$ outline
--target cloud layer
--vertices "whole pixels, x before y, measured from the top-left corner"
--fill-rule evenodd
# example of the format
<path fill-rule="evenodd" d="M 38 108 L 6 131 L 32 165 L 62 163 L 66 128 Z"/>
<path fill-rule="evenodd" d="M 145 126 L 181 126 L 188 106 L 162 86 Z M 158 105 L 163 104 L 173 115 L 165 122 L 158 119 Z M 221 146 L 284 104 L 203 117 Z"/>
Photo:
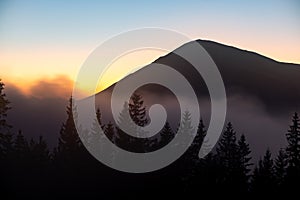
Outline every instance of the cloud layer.
<path fill-rule="evenodd" d="M 65 76 L 60 75 L 53 78 L 45 78 L 37 81 L 28 89 L 28 93 L 23 93 L 20 87 L 27 87 L 25 86 L 17 86 L 10 83 L 6 83 L 5 91 L 10 102 L 12 108 L 9 112 L 8 117 L 9 122 L 13 125 L 15 133 L 19 129 L 23 131 L 26 136 L 31 137 L 39 137 L 37 136 L 42 135 L 48 140 L 51 147 L 57 144 L 57 139 L 61 125 L 64 121 L 66 117 L 65 110 L 67 103 L 67 99 L 71 96 L 72 82 L 70 79 Z"/>

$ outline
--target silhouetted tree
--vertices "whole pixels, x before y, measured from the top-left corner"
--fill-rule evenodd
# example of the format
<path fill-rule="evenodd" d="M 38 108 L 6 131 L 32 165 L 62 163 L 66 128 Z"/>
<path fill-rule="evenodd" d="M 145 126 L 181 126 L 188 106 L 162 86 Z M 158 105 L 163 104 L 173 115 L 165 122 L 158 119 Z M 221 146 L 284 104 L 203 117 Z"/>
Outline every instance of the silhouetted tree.
<path fill-rule="evenodd" d="M 182 178 L 181 179 L 185 182 L 187 180 L 192 167 L 192 163 L 194 162 L 192 158 L 191 152 L 189 149 L 189 145 L 188 144 L 193 142 L 193 134 L 195 134 L 195 128 L 197 127 L 193 127 L 192 124 L 191 114 L 190 112 L 186 110 L 182 115 L 182 119 L 179 127 L 175 137 L 177 137 L 177 135 L 184 135 L 184 138 L 179 141 L 178 144 L 173 144 L 183 147 L 183 146 L 187 146 L 188 148 L 181 157 L 177 160 L 176 165 L 177 176 L 181 176 Z"/>
<path fill-rule="evenodd" d="M 48 164 L 49 164 L 50 158 L 50 154 L 47 143 L 46 142 L 41 135 L 38 140 L 39 141 L 36 141 L 32 139 L 31 140 L 29 144 L 29 148 L 31 161 L 37 168 L 37 164 L 38 166 L 43 167 Z"/>
<path fill-rule="evenodd" d="M 12 108 L 9 105 L 10 103 L 6 97 L 6 94 L 4 92 L 4 83 L 1 82 L 1 78 L 0 80 L 0 123 L 1 131 L 6 131 L 11 127 L 7 122 L 6 117 L 7 119 L 7 112 Z"/>
<path fill-rule="evenodd" d="M 262 159 L 260 159 L 258 165 L 254 170 L 251 184 L 251 188 L 252 192 L 260 194 L 268 194 L 274 192 L 275 187 L 275 183 L 274 170 L 273 160 L 271 157 L 271 153 L 269 149 L 268 149 L 265 154 L 262 161 Z"/>
<path fill-rule="evenodd" d="M 144 102 L 142 99 L 142 96 L 136 93 L 135 93 L 131 96 L 129 104 L 129 108 L 130 116 L 134 122 L 138 125 L 143 127 L 144 126 L 148 123 L 148 120 L 146 114 L 146 109 L 144 105 L 143 106 Z"/>
<path fill-rule="evenodd" d="M 203 144 L 204 149 L 207 142 L 208 141 L 204 141 L 204 139 L 206 135 L 206 130 L 202 119 L 200 119 L 198 126 L 197 133 L 191 145 L 188 150 L 188 154 L 189 153 L 192 160 L 198 160 L 198 155 L 201 147 L 202 147 Z"/>
<path fill-rule="evenodd" d="M 6 97 L 6 95 L 4 92 L 4 83 L 1 82 L 1 78 L 0 81 L 0 164 L 1 166 L 1 161 L 7 162 L 8 157 L 9 157 L 12 152 L 13 144 L 13 136 L 11 132 L 11 126 L 8 124 L 7 119 L 7 115 L 8 111 L 12 108 L 9 105 L 10 103 Z"/>
<path fill-rule="evenodd" d="M 294 168 L 299 168 L 300 166 L 300 127 L 299 118 L 297 113 L 295 113 L 292 120 L 292 124 L 289 129 L 287 135 L 286 133 L 288 144 L 288 148 L 287 146 L 286 150 L 288 157 L 289 167 Z"/>
<path fill-rule="evenodd" d="M 23 159 L 28 155 L 29 151 L 29 145 L 27 141 L 21 131 L 19 131 L 14 142 L 14 151 L 17 159 Z"/>
<path fill-rule="evenodd" d="M 58 147 L 57 151 L 60 157 L 61 155 L 63 159 L 67 159 L 74 160 L 75 157 L 78 156 L 79 150 L 81 145 L 80 144 L 80 140 L 78 136 L 77 130 L 75 125 L 74 118 L 76 118 L 77 117 L 73 115 L 74 106 L 72 96 L 69 100 L 69 104 L 66 111 L 67 113 L 67 118 L 66 122 L 62 125 L 60 132 Z"/>
<path fill-rule="evenodd" d="M 13 163 L 13 171 L 17 172 L 16 173 L 16 175 L 20 175 L 25 172 L 24 171 L 28 170 L 31 164 L 30 161 L 30 151 L 28 142 L 20 130 L 19 131 L 15 138 L 13 148 L 13 157 L 12 155 Z"/>
<path fill-rule="evenodd" d="M 134 133 L 139 134 L 140 130 L 138 126 L 133 121 L 130 116 L 129 111 L 129 106 L 127 102 L 124 102 L 123 108 L 121 112 L 117 121 L 117 124 L 116 128 L 117 132 L 117 136 L 116 138 L 118 146 L 130 151 L 137 151 L 142 152 L 142 148 L 141 144 L 138 144 L 136 138 L 129 135 L 129 133 Z M 125 131 L 121 128 L 125 128 L 126 129 Z"/>
<path fill-rule="evenodd" d="M 146 107 L 144 106 L 144 102 L 141 95 L 136 93 L 134 93 L 131 97 L 129 103 L 129 110 L 130 116 L 134 123 L 139 126 L 143 128 L 146 124 L 147 126 L 148 121 L 146 113 Z M 141 138 L 131 137 L 131 147 L 133 151 L 138 152 L 146 152 L 150 150 L 152 148 L 154 148 L 150 146 L 155 144 L 156 138 Z M 136 131 L 136 132 L 138 136 L 142 134 L 142 131 L 139 127 Z"/>
<path fill-rule="evenodd" d="M 123 108 L 121 112 L 117 121 L 117 125 L 116 128 L 119 139 L 118 144 L 122 146 L 124 145 L 125 146 L 130 145 L 130 139 L 127 134 L 127 133 L 123 131 L 121 127 L 127 127 L 127 131 L 131 132 L 135 132 L 137 130 L 134 128 L 134 124 L 130 121 L 129 108 L 128 102 L 124 102 Z"/>
<path fill-rule="evenodd" d="M 197 133 L 197 134 L 194 141 L 195 141 L 196 144 L 201 144 L 199 145 L 203 144 L 205 136 L 206 136 L 206 132 L 207 132 L 205 128 L 205 126 L 202 119 L 201 118 L 198 126 Z"/>
<path fill-rule="evenodd" d="M 114 126 L 111 121 L 104 127 L 104 134 L 114 143 L 116 143 L 118 139 L 116 134 L 115 131 Z"/>
<path fill-rule="evenodd" d="M 223 185 L 225 191 L 229 191 L 232 187 L 236 188 L 240 192 L 247 192 L 248 188 L 248 182 L 250 169 L 249 168 L 251 164 L 250 162 L 251 158 L 250 155 L 251 151 L 244 135 L 243 134 L 237 143 L 236 138 L 236 133 L 233 128 L 232 124 L 229 122 L 219 142 L 217 149 L 217 159 L 220 166 L 220 176 L 218 182 Z"/>
<path fill-rule="evenodd" d="M 96 118 L 98 123 L 101 128 L 103 128 L 102 120 L 102 116 L 100 110 L 100 108 L 97 108 L 96 113 Z"/>
<path fill-rule="evenodd" d="M 275 171 L 276 183 L 278 186 L 278 187 L 282 187 L 285 181 L 286 177 L 287 169 L 287 165 L 288 165 L 286 152 L 282 149 L 280 149 L 276 159 L 275 158 L 274 167 Z"/>
<path fill-rule="evenodd" d="M 163 128 L 160 133 L 160 144 L 162 145 L 166 145 L 168 143 L 173 139 L 174 135 L 174 134 L 171 127 L 170 126 L 169 122 L 166 122 Z"/>
<path fill-rule="evenodd" d="M 230 121 L 227 125 L 226 129 L 222 135 L 221 139 L 217 148 L 217 153 L 218 161 L 223 170 L 222 169 L 223 177 L 220 178 L 220 182 L 224 182 L 226 187 L 228 187 L 235 183 L 236 179 L 236 171 L 238 168 L 239 163 L 238 150 L 238 146 L 236 142 L 236 134 Z"/>
<path fill-rule="evenodd" d="M 199 159 L 199 155 L 198 157 L 199 151 L 202 145 L 205 145 L 203 141 L 206 134 L 206 132 L 204 124 L 202 118 L 199 122 L 198 126 L 197 133 L 192 143 L 188 149 L 183 155 L 184 161 L 188 166 L 187 173 L 188 173 L 187 176 L 190 177 L 195 176 L 195 175 L 199 170 L 199 164 L 198 166 Z"/>
<path fill-rule="evenodd" d="M 10 159 L 13 152 L 13 134 L 9 132 L 5 132 L 7 133 L 1 133 L 0 136 L 0 147 L 1 145 L 0 152 L 0 160 L 2 159 L 3 161 L 8 162 L 9 158 Z"/>
<path fill-rule="evenodd" d="M 92 148 L 96 148 L 99 144 L 105 135 L 103 135 L 104 131 L 103 130 L 105 126 L 102 124 L 101 117 L 101 113 L 99 107 L 96 112 L 96 117 L 95 121 L 94 121 L 91 129 L 92 131 L 90 135 L 89 147 Z"/>
<path fill-rule="evenodd" d="M 219 144 L 217 150 L 218 157 L 219 157 L 222 164 L 228 168 L 232 168 L 231 166 L 236 160 L 237 155 L 238 151 L 238 147 L 236 143 L 236 134 L 231 123 L 229 122 L 227 125 L 226 129 L 222 135 L 221 139 L 219 142 Z"/>
<path fill-rule="evenodd" d="M 299 185 L 300 181 L 300 125 L 299 118 L 297 113 L 296 112 L 293 116 L 292 121 L 292 125 L 290 125 L 290 129 L 289 129 L 287 134 L 286 134 L 288 145 L 286 149 L 287 156 L 288 162 L 287 173 L 287 177 L 286 175 L 288 187 L 291 192 L 295 192 L 297 189 L 297 185 Z"/>
<path fill-rule="evenodd" d="M 251 151 L 249 145 L 246 141 L 245 135 L 242 134 L 238 142 L 238 148 L 239 164 L 240 164 L 238 172 L 239 174 L 239 178 L 238 176 L 239 182 L 239 190 L 245 192 L 248 190 L 248 182 L 250 177 L 249 172 L 251 171 L 250 166 L 253 164 L 249 162 L 252 160 L 251 155 L 250 157 Z"/>
<path fill-rule="evenodd" d="M 34 139 L 30 139 L 29 146 L 29 150 L 28 157 L 26 158 L 28 161 L 28 167 L 29 167 L 28 171 L 32 171 L 31 172 L 35 177 L 31 177 L 34 178 L 40 179 L 40 181 L 44 180 L 44 178 L 48 175 L 50 167 L 51 161 L 50 154 L 47 143 L 41 135 L 36 142 Z"/>
<path fill-rule="evenodd" d="M 187 145 L 188 142 L 193 140 L 192 139 L 192 138 L 195 131 L 195 127 L 192 126 L 191 113 L 189 111 L 185 111 L 183 114 L 182 120 L 179 128 L 177 134 L 182 134 L 186 135 L 186 136 L 183 141 L 180 141 L 180 145 Z"/>
<path fill-rule="evenodd" d="M 200 160 L 198 155 L 202 144 L 205 149 L 206 142 L 203 142 L 205 137 L 206 133 L 205 127 L 202 118 L 199 122 L 198 126 L 197 133 L 192 143 L 188 149 L 183 155 L 184 159 L 185 160 L 181 160 L 187 165 L 185 172 L 186 171 L 182 179 L 186 183 L 186 187 L 188 190 L 192 188 L 197 187 L 200 179 L 201 179 L 200 183 L 202 184 L 202 181 L 209 181 L 205 178 L 208 178 L 207 174 L 208 170 L 207 168 L 206 170 L 206 166 L 210 165 L 209 161 L 205 159 Z M 211 158 L 212 155 L 208 156 L 206 156 Z"/>
<path fill-rule="evenodd" d="M 109 139 L 112 143 L 117 144 L 117 141 L 119 141 L 118 135 L 116 134 L 114 126 L 110 121 L 104 128 L 104 133 Z M 116 157 L 117 156 L 115 151 L 111 150 L 113 151 L 107 152 L 104 153 L 109 154 L 110 161 L 113 162 L 114 162 L 114 161 Z"/>

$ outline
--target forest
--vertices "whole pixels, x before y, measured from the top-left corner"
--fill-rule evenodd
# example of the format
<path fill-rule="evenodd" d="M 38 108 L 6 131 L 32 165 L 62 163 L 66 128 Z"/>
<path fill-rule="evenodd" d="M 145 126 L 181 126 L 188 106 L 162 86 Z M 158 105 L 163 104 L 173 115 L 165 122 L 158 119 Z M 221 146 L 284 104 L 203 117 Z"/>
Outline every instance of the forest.
<path fill-rule="evenodd" d="M 66 109 L 66 119 L 62 124 L 55 149 L 50 149 L 46 140 L 41 136 L 37 139 L 28 138 L 20 131 L 16 132 L 12 131 L 13 125 L 6 120 L 10 110 L 10 101 L 5 94 L 5 84 L 0 81 L 0 190 L 1 196 L 16 197 L 32 196 L 43 197 L 77 197 L 81 196 L 110 197 L 120 196 L 124 197 L 136 197 L 137 195 L 158 196 L 158 194 L 177 195 L 229 195 L 238 197 L 239 194 L 256 196 L 261 194 L 270 195 L 287 195 L 296 194 L 300 184 L 300 121 L 296 111 L 291 117 L 291 123 L 287 125 L 287 131 L 283 133 L 286 137 L 287 145 L 282 147 L 276 154 L 267 149 L 256 164 L 251 155 L 251 148 L 247 142 L 245 135 L 238 136 L 232 123 L 227 124 L 217 145 L 204 159 L 199 159 L 198 155 L 201 145 L 205 145 L 206 126 L 201 119 L 197 128 L 197 134 L 188 150 L 176 161 L 167 167 L 158 171 L 142 174 L 131 174 L 117 171 L 106 166 L 95 159 L 82 144 L 75 127 L 73 112 L 73 100 L 71 96 Z M 177 130 L 174 130 L 168 121 L 164 127 L 156 136 L 149 139 L 137 139 L 126 134 L 112 122 L 106 124 L 102 122 L 101 110 L 97 108 L 97 123 L 101 126 L 106 136 L 115 144 L 124 149 L 135 152 L 149 152 L 161 148 L 173 139 Z M 119 117 L 119 123 L 127 123 L 123 112 L 129 112 L 132 119 L 138 126 L 145 126 L 148 122 L 146 111 L 142 96 L 138 94 L 133 94 L 129 102 L 124 104 L 124 108 Z M 191 117 L 189 112 L 184 112 L 182 121 L 183 127 L 181 131 L 185 134 L 189 134 L 195 129 L 191 125 Z M 87 143 L 92 146 L 102 138 L 96 127 L 93 132 L 86 135 Z"/>

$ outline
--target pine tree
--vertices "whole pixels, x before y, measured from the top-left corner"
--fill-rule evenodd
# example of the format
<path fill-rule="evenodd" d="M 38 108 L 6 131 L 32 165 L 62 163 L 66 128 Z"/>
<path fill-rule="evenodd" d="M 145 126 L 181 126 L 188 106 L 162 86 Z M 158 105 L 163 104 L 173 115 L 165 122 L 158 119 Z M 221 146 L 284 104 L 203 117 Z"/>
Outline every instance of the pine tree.
<path fill-rule="evenodd" d="M 0 81 L 0 130 L 2 134 L 2 131 L 8 131 L 11 126 L 7 123 L 6 116 L 7 118 L 7 112 L 12 108 L 9 105 L 10 103 L 6 97 L 6 94 L 4 92 L 4 83 L 1 82 L 1 78 Z"/>
<path fill-rule="evenodd" d="M 291 193 L 296 193 L 297 189 L 298 184 L 299 186 L 300 180 L 300 125 L 299 118 L 297 113 L 295 113 L 292 120 L 292 124 L 286 135 L 288 144 L 286 151 L 288 163 L 286 179 L 287 187 Z"/>
<path fill-rule="evenodd" d="M 97 108 L 96 113 L 96 119 L 100 127 L 103 128 L 102 120 L 102 116 L 100 110 L 100 108 Z"/>
<path fill-rule="evenodd" d="M 209 147 L 204 140 L 206 133 L 205 127 L 202 119 L 200 119 L 198 126 L 197 133 L 192 143 L 188 149 L 184 154 L 183 157 L 183 161 L 187 166 L 184 174 L 182 178 L 183 181 L 186 182 L 186 187 L 189 188 L 193 187 L 193 182 L 196 182 L 195 179 L 203 179 L 206 175 L 203 174 L 204 169 L 205 171 L 204 165 L 209 163 L 204 162 L 204 159 L 200 160 L 198 155 L 201 147 Z"/>
<path fill-rule="evenodd" d="M 9 159 L 10 156 L 12 152 L 13 144 L 13 136 L 11 133 L 11 127 L 8 123 L 7 120 L 7 116 L 8 112 L 11 108 L 9 105 L 10 103 L 6 97 L 6 95 L 4 92 L 4 83 L 1 82 L 1 78 L 0 81 L 0 160 L 6 161 L 5 160 Z"/>
<path fill-rule="evenodd" d="M 42 166 L 47 166 L 45 165 L 49 164 L 50 158 L 50 153 L 48 149 L 48 146 L 46 142 L 41 135 L 36 143 L 32 138 L 29 144 L 30 154 L 31 158 L 31 162 L 36 166 L 39 165 L 40 167 Z"/>
<path fill-rule="evenodd" d="M 273 162 L 272 155 L 269 149 L 266 152 L 266 153 L 263 159 L 261 167 L 261 171 L 262 171 L 264 176 L 270 178 L 270 181 L 272 181 L 271 178 L 273 177 L 274 173 Z"/>
<path fill-rule="evenodd" d="M 14 142 L 14 152 L 17 160 L 18 159 L 26 159 L 28 155 L 29 151 L 29 145 L 27 141 L 21 131 L 19 131 Z"/>
<path fill-rule="evenodd" d="M 183 141 L 180 141 L 181 144 L 179 145 L 183 145 L 186 146 L 188 142 L 192 141 L 193 134 L 195 130 L 195 127 L 192 126 L 191 113 L 189 111 L 185 111 L 183 114 L 183 118 L 182 120 L 177 134 L 182 134 L 186 135 Z"/>
<path fill-rule="evenodd" d="M 130 99 L 129 106 L 130 117 L 131 117 L 134 122 L 138 125 L 142 127 L 146 125 L 148 122 L 148 120 L 146 116 L 146 107 L 143 105 L 144 103 L 143 99 L 142 101 L 142 96 L 136 93 L 134 93 Z"/>
<path fill-rule="evenodd" d="M 217 148 L 217 153 L 219 160 L 220 164 L 226 168 L 227 173 L 233 173 L 231 172 L 235 169 L 238 159 L 238 147 L 236 143 L 236 134 L 231 123 L 229 122 L 224 132 Z"/>
<path fill-rule="evenodd" d="M 256 167 L 254 171 L 251 186 L 252 184 L 252 191 L 259 194 L 267 194 L 271 192 L 274 192 L 275 186 L 274 168 L 272 156 L 270 150 L 268 149 L 265 154 L 262 161 L 261 159 L 260 159 L 257 167 Z"/>
<path fill-rule="evenodd" d="M 119 113 L 119 117 L 117 121 L 117 125 L 118 127 L 122 127 L 126 128 L 126 131 L 133 133 L 137 131 L 136 125 L 132 123 L 132 121 L 130 119 L 130 115 L 128 114 L 129 112 L 129 106 L 127 102 L 125 102 L 123 106 L 123 108 L 120 114 Z M 121 131 L 121 128 L 120 129 Z"/>
<path fill-rule="evenodd" d="M 192 143 L 189 147 L 187 151 L 185 152 L 184 157 L 186 157 L 186 162 L 188 162 L 191 167 L 195 167 L 193 166 L 198 162 L 199 158 L 198 154 L 202 146 L 205 148 L 206 146 L 207 148 L 209 147 L 206 140 L 204 143 L 204 139 L 206 135 L 206 132 L 204 124 L 202 119 L 200 119 L 198 126 L 197 132 Z M 189 131 L 191 136 L 191 134 L 192 134 L 191 130 Z"/>
<path fill-rule="evenodd" d="M 91 129 L 92 131 L 90 135 L 89 147 L 93 149 L 95 149 L 99 144 L 103 144 L 101 142 L 103 138 L 104 137 L 105 137 L 103 130 L 105 126 L 102 124 L 101 117 L 101 113 L 99 107 L 96 112 L 96 117 L 95 121 L 94 121 Z"/>
<path fill-rule="evenodd" d="M 182 119 L 179 127 L 177 132 L 175 136 L 176 137 L 180 135 L 184 135 L 184 138 L 176 144 L 173 145 L 189 148 L 184 152 L 184 154 L 178 159 L 177 163 L 178 163 L 177 169 L 178 167 L 178 174 L 183 173 L 179 176 L 181 176 L 183 181 L 186 182 L 187 176 L 190 176 L 187 174 L 191 169 L 193 161 L 190 149 L 189 150 L 190 145 L 187 144 L 194 142 L 193 141 L 193 134 L 195 133 L 195 129 L 192 125 L 191 113 L 189 111 L 185 111 L 182 115 Z"/>
<path fill-rule="evenodd" d="M 114 126 L 111 121 L 105 126 L 104 131 L 104 133 L 109 139 L 110 140 L 115 144 L 117 143 L 117 139 L 118 139 L 114 129 Z"/>
<path fill-rule="evenodd" d="M 286 134 L 288 145 L 286 149 L 287 157 L 288 155 L 289 168 L 293 168 L 299 170 L 300 166 L 300 125 L 299 118 L 297 113 L 295 113 L 292 120 L 292 124 L 289 129 L 287 134 Z"/>
<path fill-rule="evenodd" d="M 78 136 L 77 130 L 75 125 L 74 118 L 76 118 L 77 117 L 73 115 L 74 106 L 72 96 L 69 100 L 69 104 L 67 107 L 67 118 L 66 122 L 62 125 L 60 132 L 59 142 L 58 147 L 58 154 L 64 158 L 65 159 L 74 159 L 77 155 L 78 157 L 78 152 L 80 148 L 80 140 Z"/>
<path fill-rule="evenodd" d="M 13 134 L 12 134 L 9 132 L 5 133 L 0 133 L 0 160 L 6 161 L 10 159 L 13 153 Z"/>
<path fill-rule="evenodd" d="M 198 126 L 197 133 L 197 134 L 194 141 L 195 141 L 196 144 L 198 144 L 202 145 L 204 141 L 204 139 L 206 135 L 206 131 L 205 126 L 202 119 L 201 118 Z"/>
<path fill-rule="evenodd" d="M 227 190 L 233 187 L 238 189 L 240 193 L 241 192 L 247 192 L 248 188 L 248 181 L 249 175 L 248 177 L 250 163 L 249 162 L 251 158 L 249 157 L 250 151 L 248 145 L 244 136 L 243 135 L 237 144 L 236 137 L 236 133 L 233 128 L 232 124 L 229 122 L 224 132 L 217 148 L 217 159 L 220 166 L 219 181 L 222 186 Z"/>
<path fill-rule="evenodd" d="M 132 150 L 133 145 L 134 141 L 134 137 L 130 136 L 127 132 L 132 133 L 137 133 L 138 131 L 137 125 L 132 122 L 132 120 L 130 120 L 129 110 L 129 106 L 127 102 L 125 102 L 122 110 L 117 121 L 117 127 L 116 125 L 117 134 L 116 141 L 118 146 L 119 146 L 124 149 L 128 150 Z M 125 128 L 126 130 L 127 131 L 123 131 L 121 127 Z"/>
<path fill-rule="evenodd" d="M 14 141 L 13 152 L 13 158 L 12 162 L 13 164 L 12 166 L 15 172 L 22 173 L 23 170 L 29 169 L 30 164 L 30 151 L 28 142 L 20 130 L 19 131 Z"/>
<path fill-rule="evenodd" d="M 163 128 L 160 133 L 160 143 L 162 146 L 166 145 L 173 139 L 174 135 L 174 134 L 171 127 L 170 126 L 169 122 L 166 122 Z"/>
<path fill-rule="evenodd" d="M 286 152 L 282 149 L 280 149 L 277 158 L 275 160 L 274 167 L 275 171 L 276 181 L 278 186 L 282 186 L 284 184 L 286 176 L 287 171 L 287 165 L 288 165 L 287 161 L 287 157 Z"/>
<path fill-rule="evenodd" d="M 112 143 L 117 144 L 119 138 L 118 137 L 118 136 L 115 131 L 114 125 L 110 122 L 104 127 L 104 133 Z M 113 163 L 116 158 L 117 155 L 116 152 L 112 151 L 108 152 L 104 152 L 109 155 L 110 161 Z"/>
<path fill-rule="evenodd" d="M 240 191 L 242 191 L 244 192 L 248 190 L 248 182 L 250 177 L 249 172 L 251 171 L 250 166 L 253 164 L 249 162 L 252 159 L 250 155 L 251 153 L 251 149 L 250 151 L 249 145 L 246 141 L 245 135 L 242 134 L 238 142 L 238 154 L 240 162 L 239 163 L 240 166 L 239 167 L 238 174 L 239 172 L 239 183 Z"/>
<path fill-rule="evenodd" d="M 197 160 L 198 160 L 198 156 L 199 152 L 202 147 L 205 148 L 209 148 L 208 144 L 208 141 L 204 141 L 204 139 L 206 135 L 206 130 L 202 119 L 200 119 L 198 126 L 197 133 L 188 151 L 192 151 L 190 153 L 192 157 L 192 159 Z"/>

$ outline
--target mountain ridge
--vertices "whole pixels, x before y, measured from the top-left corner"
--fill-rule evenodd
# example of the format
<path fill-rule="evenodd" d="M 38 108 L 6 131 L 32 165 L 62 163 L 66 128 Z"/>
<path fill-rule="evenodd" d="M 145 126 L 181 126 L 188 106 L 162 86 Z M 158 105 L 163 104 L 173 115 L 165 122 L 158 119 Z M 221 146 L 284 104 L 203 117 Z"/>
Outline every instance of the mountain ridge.
<path fill-rule="evenodd" d="M 254 56 L 259 56 L 265 59 L 281 64 L 287 64 L 296 65 L 300 65 L 300 63 L 295 63 L 291 62 L 281 61 L 275 59 L 262 54 L 257 52 L 254 50 L 249 50 L 242 48 L 231 45 L 218 42 L 211 40 L 196 39 L 195 41 L 199 42 L 201 45 L 201 42 L 209 43 L 218 45 L 230 48 L 237 50 L 242 51 L 246 53 L 256 55 Z"/>
<path fill-rule="evenodd" d="M 216 64 L 223 79 L 226 91 L 228 104 L 226 122 L 231 121 L 236 128 L 237 132 L 245 133 L 251 145 L 256 146 L 254 154 L 261 155 L 268 147 L 275 152 L 286 144 L 285 135 L 289 117 L 296 111 L 300 111 L 300 91 L 298 85 L 300 85 L 300 65 L 292 63 L 285 63 L 277 61 L 253 52 L 209 41 L 197 40 L 209 54 Z M 183 75 L 191 84 L 197 96 L 203 116 L 205 122 L 208 126 L 210 119 L 210 97 L 205 83 L 202 78 L 193 67 L 184 59 L 171 52 L 171 53 L 157 59 L 153 63 L 168 65 Z M 141 86 L 137 91 L 143 96 L 147 108 L 154 104 L 161 104 L 167 109 L 169 121 L 178 121 L 178 110 L 173 105 L 178 105 L 174 96 L 164 88 L 156 85 Z M 107 116 L 106 121 L 112 120 L 110 108 L 110 100 L 115 83 L 112 86 L 96 94 L 96 107 L 100 107 Z M 125 77 L 117 83 L 126 84 L 127 78 L 137 79 L 148 69 L 152 67 L 152 63 Z M 179 48 L 188 48 L 188 43 L 178 47 Z"/>
<path fill-rule="evenodd" d="M 250 55 L 255 57 L 260 58 L 263 60 L 273 62 L 277 64 L 292 65 L 290 66 L 296 67 L 300 67 L 300 64 L 296 63 L 279 61 L 269 57 L 256 52 L 251 50 L 244 49 L 231 45 L 225 44 L 211 40 L 195 39 L 197 40 L 192 40 L 199 43 L 203 46 L 204 43 L 204 46 L 209 45 L 217 46 L 223 48 L 232 49 L 230 50 L 241 52 L 245 54 L 246 55 Z M 129 76 L 143 69 L 143 68 L 148 66 L 149 64 L 158 62 L 160 60 L 168 56 L 171 52 L 167 54 L 156 59 L 152 62 L 146 65 L 135 71 L 128 74 L 119 80 L 120 81 L 128 76 Z M 110 87 L 115 85 L 118 81 L 115 83 L 114 83 L 103 90 L 99 92 L 102 92 L 106 90 Z M 181 48 L 187 44 L 189 43 L 185 43 L 179 47 L 177 47 L 174 51 L 179 48 Z M 211 53 L 207 51 L 207 48 L 206 50 L 211 57 Z"/>

